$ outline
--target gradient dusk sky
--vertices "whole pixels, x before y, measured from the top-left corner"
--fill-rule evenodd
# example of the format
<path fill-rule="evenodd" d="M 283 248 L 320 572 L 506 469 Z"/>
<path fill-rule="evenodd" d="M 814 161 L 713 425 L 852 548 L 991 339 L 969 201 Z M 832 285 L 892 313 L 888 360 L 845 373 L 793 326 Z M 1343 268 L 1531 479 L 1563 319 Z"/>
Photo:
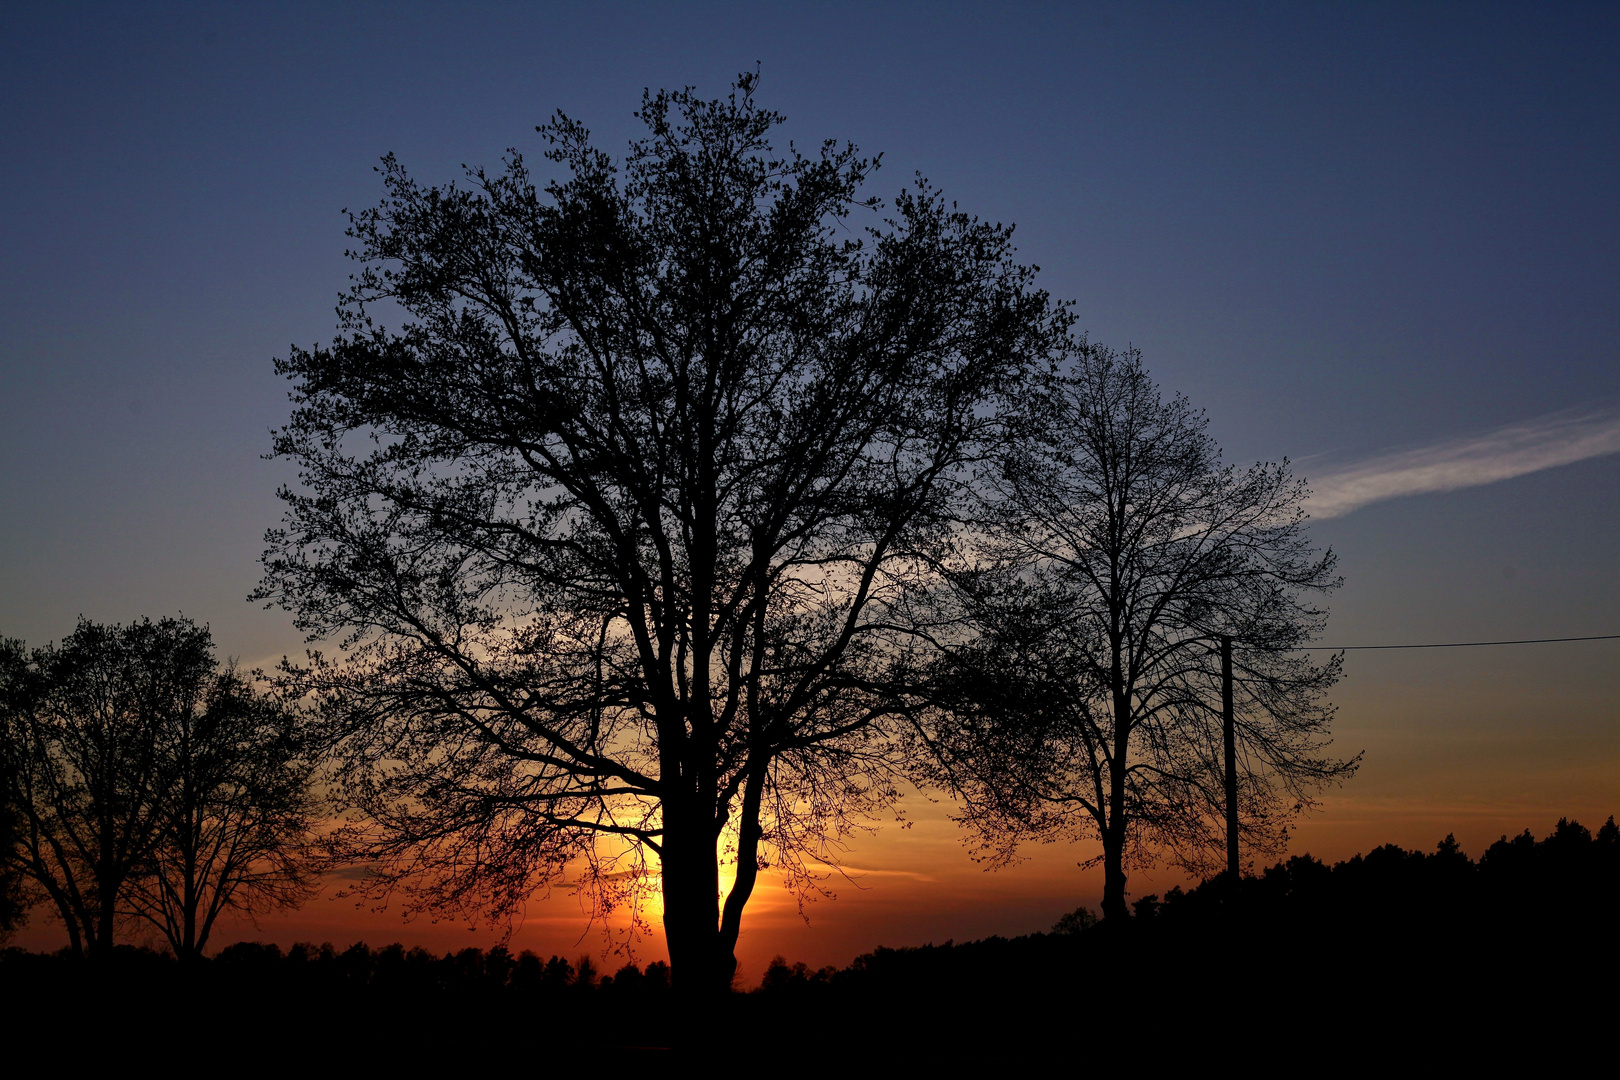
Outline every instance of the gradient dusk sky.
<path fill-rule="evenodd" d="M 270 358 L 332 337 L 335 299 L 348 274 L 341 211 L 381 196 L 373 164 L 390 150 L 420 179 L 444 182 L 517 146 L 541 169 L 534 127 L 558 108 L 585 122 L 605 147 L 624 147 L 643 88 L 688 85 L 718 97 L 738 71 L 761 66 L 760 96 L 802 144 L 833 136 L 886 155 L 872 193 L 890 194 L 920 170 L 971 213 L 1017 224 L 1021 252 L 1095 340 L 1139 346 L 1158 380 L 1204 407 L 1230 460 L 1290 458 L 1316 488 L 1314 538 L 1338 551 L 1347 585 L 1331 601 L 1330 645 L 1614 634 L 1620 629 L 1620 5 L 674 4 L 0 5 L 0 633 L 40 645 L 69 633 L 78 615 L 105 622 L 180 612 L 211 625 L 221 650 L 255 667 L 303 647 L 285 615 L 246 604 L 286 467 L 260 459 L 288 407 Z M 1293 849 L 1337 859 L 1385 840 L 1426 848 L 1452 830 L 1473 855 L 1503 832 L 1546 831 L 1561 814 L 1595 826 L 1620 807 L 1620 641 L 1506 648 L 1349 653 L 1336 747 L 1367 754 L 1360 774 L 1299 826 Z M 761 888 L 739 950 L 747 978 L 775 951 L 816 964 L 844 962 L 873 946 L 1027 932 L 1100 895 L 1100 875 L 1076 869 L 1089 845 L 1047 845 L 1019 866 L 988 873 L 970 861 L 941 805 L 915 800 L 915 827 L 855 838 L 836 896 L 799 908 L 783 889 Z M 323 900 L 233 936 L 419 942 L 440 949 L 493 937 Z M 574 898 L 538 900 L 513 944 L 546 952 L 597 949 Z M 39 912 L 19 943 L 53 948 L 64 935 Z M 1161 871 L 1132 878 L 1138 896 L 1181 879 Z"/>

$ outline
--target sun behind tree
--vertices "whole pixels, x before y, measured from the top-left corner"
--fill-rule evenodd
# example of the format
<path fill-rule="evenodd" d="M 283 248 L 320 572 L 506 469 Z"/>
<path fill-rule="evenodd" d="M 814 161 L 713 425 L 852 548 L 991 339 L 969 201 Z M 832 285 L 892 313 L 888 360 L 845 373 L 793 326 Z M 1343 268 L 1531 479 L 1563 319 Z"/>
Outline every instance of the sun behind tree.
<path fill-rule="evenodd" d="M 500 173 L 469 172 L 467 186 L 421 187 L 388 157 L 383 204 L 352 219 L 360 268 L 332 347 L 296 350 L 278 364 L 298 405 L 273 450 L 300 465 L 300 487 L 283 491 L 285 526 L 270 533 L 260 597 L 290 609 L 302 629 L 342 645 L 286 672 L 293 688 L 319 696 L 339 763 L 332 780 L 353 815 L 337 849 L 376 868 L 368 887 L 435 911 L 505 916 L 576 860 L 607 894 L 656 853 L 673 975 L 679 987 L 717 993 L 729 986 L 743 910 L 765 866 L 802 881 L 843 832 L 897 797 L 898 748 L 884 678 L 901 595 L 962 516 L 975 462 L 1006 434 L 1000 417 L 1031 369 L 1067 346 L 1069 321 L 1014 260 L 1009 230 L 962 215 L 925 184 L 898 195 L 887 215 L 859 193 L 878 163 L 830 140 L 810 154 L 771 148 L 780 116 L 755 105 L 756 76 L 744 74 L 724 101 L 664 92 L 643 97 L 646 133 L 618 163 L 593 146 L 583 126 L 562 116 L 540 129 L 564 178 L 540 189 L 515 151 Z M 735 829 L 736 882 L 722 897 L 719 869 L 726 830 Z M 407 321 L 390 331 L 372 321 L 397 310 Z"/>

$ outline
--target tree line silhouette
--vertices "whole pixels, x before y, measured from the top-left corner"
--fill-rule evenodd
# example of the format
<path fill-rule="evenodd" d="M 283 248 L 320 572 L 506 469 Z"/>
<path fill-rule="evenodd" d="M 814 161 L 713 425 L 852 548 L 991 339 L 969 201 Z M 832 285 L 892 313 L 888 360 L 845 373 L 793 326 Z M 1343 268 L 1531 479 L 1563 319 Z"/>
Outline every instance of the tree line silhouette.
<path fill-rule="evenodd" d="M 767 1042 L 772 1016 L 837 1032 L 842 1047 L 938 1040 L 960 1048 L 981 1048 L 1008 1037 L 995 1023 L 1012 1022 L 1027 1037 L 1082 1010 L 1088 1022 L 1163 1041 L 1205 1036 L 1236 1016 L 1252 1028 L 1278 993 L 1292 987 L 1309 994 L 1318 1011 L 1313 1024 L 1339 1030 L 1375 1017 L 1391 1031 L 1411 1023 L 1447 1022 L 1469 1028 L 1506 1009 L 1523 1021 L 1553 1005 L 1567 1021 L 1608 1000 L 1580 1001 L 1588 976 L 1620 957 L 1612 899 L 1620 885 L 1620 830 L 1611 816 L 1596 833 L 1563 818 L 1547 836 L 1505 836 L 1472 860 L 1449 835 L 1428 852 L 1388 844 L 1331 865 L 1305 854 L 1277 862 L 1234 886 L 1224 876 L 1136 900 L 1129 919 L 1103 920 L 1084 907 L 1061 917 L 1049 933 L 875 950 L 845 966 L 816 969 L 774 957 L 753 989 L 732 987 L 730 1008 Z M 442 954 L 396 944 L 382 948 L 240 942 L 189 968 L 166 953 L 120 945 L 105 964 L 88 964 L 67 950 L 49 956 L 10 949 L 0 955 L 0 986 L 40 1001 L 111 984 L 170 1008 L 260 1009 L 273 1021 L 295 1012 L 333 1011 L 378 1037 L 409 1039 L 416 1015 L 495 1026 L 513 1018 L 544 1016 L 552 1029 L 588 1025 L 587 1048 L 673 1045 L 682 1037 L 668 964 L 623 962 L 610 970 L 588 955 L 576 959 L 471 947 Z M 1242 957 L 1226 987 L 1230 1000 L 1205 992 L 1229 958 Z"/>

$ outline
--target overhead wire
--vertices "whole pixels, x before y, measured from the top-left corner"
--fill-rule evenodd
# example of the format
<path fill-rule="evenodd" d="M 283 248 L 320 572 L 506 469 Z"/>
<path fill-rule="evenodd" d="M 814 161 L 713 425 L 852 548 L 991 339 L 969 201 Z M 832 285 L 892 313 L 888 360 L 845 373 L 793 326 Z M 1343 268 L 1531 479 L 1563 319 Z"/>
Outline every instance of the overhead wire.
<path fill-rule="evenodd" d="M 1581 636 L 1534 639 L 1432 643 L 1331 646 L 1317 646 L 1303 647 L 1296 651 L 1347 651 L 1475 647 L 1592 641 L 1620 639 L 1620 634 Z"/>

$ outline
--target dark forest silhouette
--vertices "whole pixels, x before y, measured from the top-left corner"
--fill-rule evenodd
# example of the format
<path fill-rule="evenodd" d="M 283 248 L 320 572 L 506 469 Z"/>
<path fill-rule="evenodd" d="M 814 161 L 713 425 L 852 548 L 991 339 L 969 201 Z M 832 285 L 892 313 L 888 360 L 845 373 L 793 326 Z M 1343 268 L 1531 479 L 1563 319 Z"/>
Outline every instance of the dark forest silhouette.
<path fill-rule="evenodd" d="M 1130 919 L 1100 921 L 1083 909 L 1062 918 L 1050 933 L 875 950 L 843 968 L 812 969 L 776 957 L 753 990 L 733 989 L 733 1005 L 762 1045 L 771 1042 L 772 1016 L 835 1034 L 839 1047 L 885 1050 L 1035 1052 L 1061 1030 L 1100 1027 L 1173 1045 L 1238 1022 L 1258 1042 L 1283 1042 L 1376 1021 L 1388 1036 L 1433 1024 L 1435 1037 L 1448 1038 L 1504 1012 L 1523 1024 L 1549 1010 L 1573 1023 L 1608 999 L 1589 996 L 1587 979 L 1620 958 L 1613 899 L 1620 887 L 1620 830 L 1611 816 L 1596 833 L 1563 818 L 1547 836 L 1505 836 L 1473 860 L 1448 836 L 1429 852 L 1386 845 L 1331 865 L 1304 854 L 1277 863 L 1232 889 L 1225 877 L 1135 901 Z M 288 1023 L 300 1015 L 344 1017 L 375 1046 L 414 1038 L 415 1016 L 494 1025 L 542 1016 L 553 1053 L 564 1056 L 618 1046 L 667 1047 L 679 1041 L 667 964 L 618 963 L 472 948 L 439 955 L 420 948 L 297 944 L 289 949 L 243 941 L 189 971 L 164 954 L 122 945 L 106 965 L 12 949 L 0 954 L 0 992 L 46 1002 L 93 987 L 123 987 L 129 1016 L 180 1005 L 234 1015 L 260 1010 L 265 1023 Z M 1123 969 L 1114 962 L 1122 951 L 1135 959 Z"/>

